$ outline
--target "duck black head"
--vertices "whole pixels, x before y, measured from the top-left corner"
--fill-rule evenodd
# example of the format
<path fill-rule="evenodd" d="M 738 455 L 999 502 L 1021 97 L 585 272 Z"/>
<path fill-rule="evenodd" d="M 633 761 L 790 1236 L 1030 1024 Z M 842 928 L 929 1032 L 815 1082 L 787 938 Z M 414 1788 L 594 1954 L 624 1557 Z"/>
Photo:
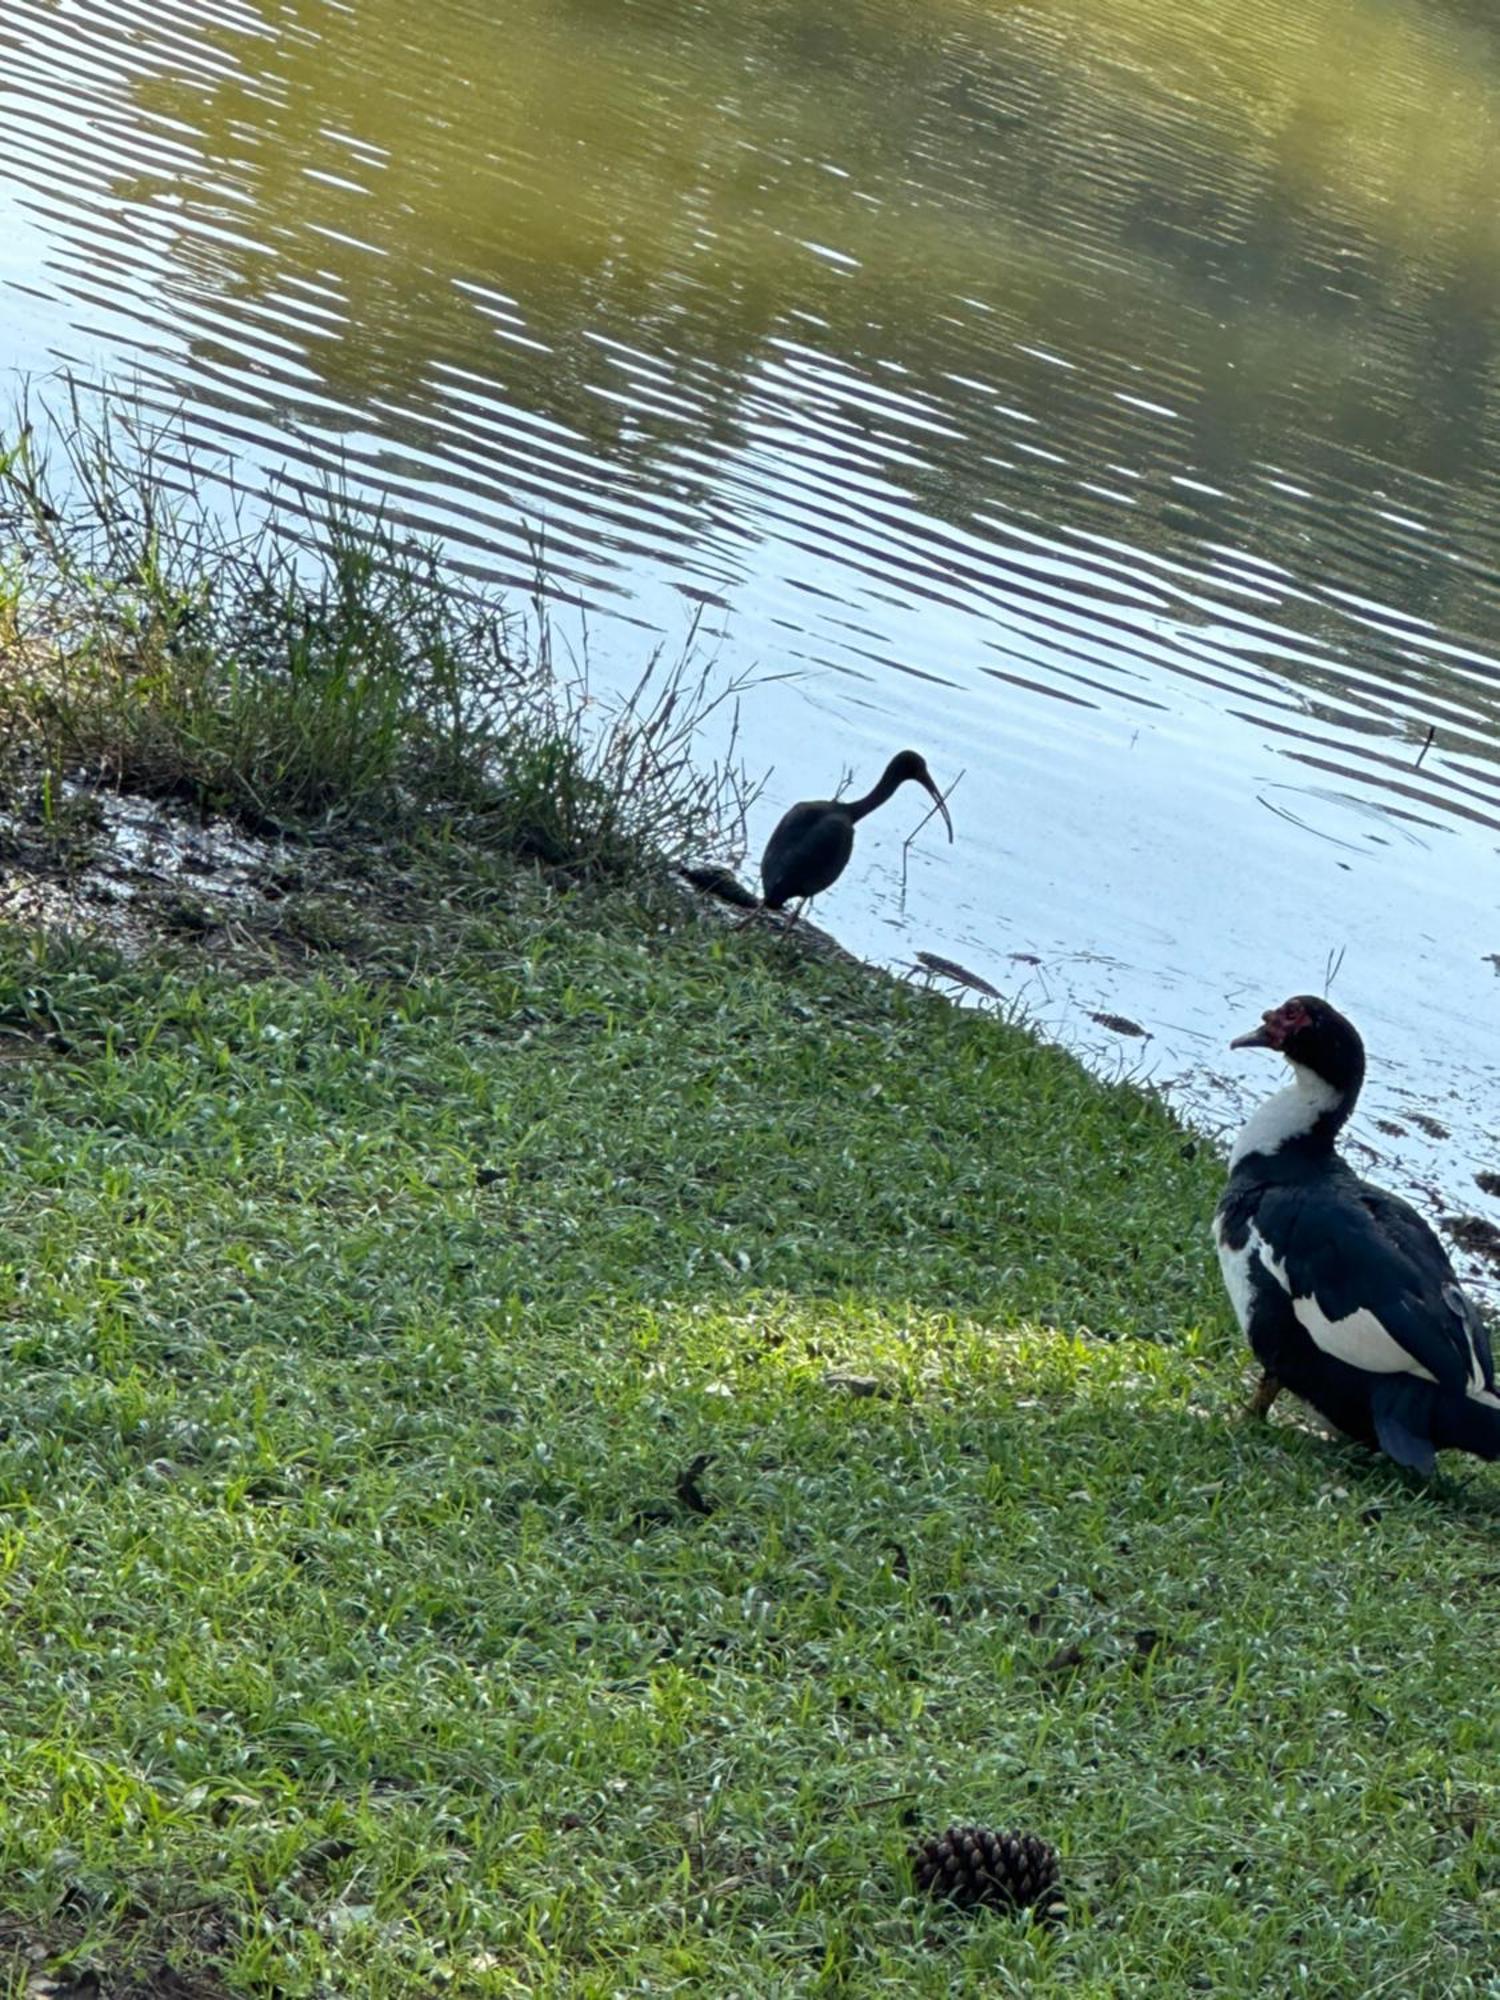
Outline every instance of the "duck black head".
<path fill-rule="evenodd" d="M 1358 1096 L 1366 1069 L 1362 1039 L 1347 1018 L 1317 996 L 1299 995 L 1264 1013 L 1260 1027 L 1232 1041 L 1232 1048 L 1268 1048 L 1283 1053 L 1293 1070 L 1293 1083 L 1261 1106 L 1242 1130 L 1231 1154 L 1232 1166 L 1254 1155 L 1270 1155 L 1294 1145 L 1316 1156 L 1332 1147 Z"/>
<path fill-rule="evenodd" d="M 1283 1054 L 1296 1068 L 1310 1072 L 1351 1103 L 1361 1087 L 1366 1066 L 1363 1041 L 1351 1022 L 1326 1001 L 1316 996 L 1299 995 L 1264 1013 L 1260 1027 L 1232 1041 L 1231 1048 L 1270 1048 Z"/>

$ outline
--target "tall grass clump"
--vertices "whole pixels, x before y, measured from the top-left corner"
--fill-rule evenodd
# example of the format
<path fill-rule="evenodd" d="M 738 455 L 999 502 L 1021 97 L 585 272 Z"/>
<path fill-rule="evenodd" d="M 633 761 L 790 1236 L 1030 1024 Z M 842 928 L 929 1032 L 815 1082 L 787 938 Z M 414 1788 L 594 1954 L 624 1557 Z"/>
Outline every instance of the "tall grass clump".
<path fill-rule="evenodd" d="M 560 664 L 541 583 L 525 613 L 452 580 L 436 551 L 330 484 L 307 514 L 246 516 L 177 433 L 104 396 L 85 399 L 70 385 L 62 409 L 19 407 L 0 447 L 0 779 L 8 800 L 55 798 L 68 780 L 178 800 L 264 830 L 307 831 L 339 824 L 382 829 L 432 815 L 459 816 L 486 840 L 587 875 L 622 876 L 734 840 L 747 798 L 734 759 L 700 766 L 692 754 L 700 726 L 738 689 L 717 685 L 691 634 L 675 659 L 657 652 L 628 697 L 600 699 L 573 655 Z"/>

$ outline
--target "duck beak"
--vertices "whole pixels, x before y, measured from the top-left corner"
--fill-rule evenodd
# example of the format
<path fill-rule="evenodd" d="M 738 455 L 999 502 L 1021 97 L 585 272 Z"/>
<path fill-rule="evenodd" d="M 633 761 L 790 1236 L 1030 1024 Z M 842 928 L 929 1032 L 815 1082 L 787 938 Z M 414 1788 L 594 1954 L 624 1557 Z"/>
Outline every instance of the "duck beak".
<path fill-rule="evenodd" d="M 950 845 L 954 838 L 952 822 L 946 803 L 935 783 L 929 779 L 927 785 L 945 825 Z"/>
<path fill-rule="evenodd" d="M 1277 1046 L 1272 1039 L 1267 1024 L 1262 1025 L 1231 1041 L 1229 1045 L 1230 1049 L 1263 1048 L 1271 1049 Z"/>

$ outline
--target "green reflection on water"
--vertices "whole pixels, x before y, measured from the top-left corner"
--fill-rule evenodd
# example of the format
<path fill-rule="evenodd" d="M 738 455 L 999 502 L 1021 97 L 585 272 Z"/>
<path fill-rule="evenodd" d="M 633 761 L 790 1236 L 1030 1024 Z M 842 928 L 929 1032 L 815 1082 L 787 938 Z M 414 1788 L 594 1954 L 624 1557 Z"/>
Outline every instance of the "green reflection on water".
<path fill-rule="evenodd" d="M 175 281 L 266 303 L 273 311 L 331 289 L 344 317 L 302 357 L 340 398 L 396 406 L 408 422 L 438 414 L 436 367 L 482 379 L 511 403 L 565 424 L 621 466 L 650 462 L 665 442 L 728 449 L 740 440 L 743 386 L 776 334 L 860 369 L 893 363 L 951 436 L 892 468 L 931 512 L 957 521 L 1006 486 L 1006 505 L 1040 510 L 1103 459 L 1123 459 L 1138 482 L 1129 534 L 1169 551 L 1214 512 L 1170 489 L 1165 472 L 1182 464 L 1244 496 L 1246 466 L 1282 467 L 1294 481 L 1348 480 L 1367 457 L 1441 481 L 1424 495 L 1427 520 L 1459 558 L 1481 536 L 1494 462 L 1500 42 L 1479 13 L 1433 0 L 1066 0 L 1043 9 L 971 0 L 428 0 L 415 34 L 410 0 L 302 1 L 293 32 L 276 0 L 257 0 L 270 40 L 227 39 L 246 74 L 205 93 L 200 79 L 140 86 L 142 102 L 200 132 L 206 170 L 191 203 L 243 233 L 236 241 L 195 239 Z M 1404 609 L 1464 628 L 1486 623 L 1492 609 L 1477 563 L 1392 564 L 1387 595 Z M 954 375 L 990 384 L 1039 417 L 1053 459 L 1044 465 L 972 439 L 972 400 Z M 1140 365 L 1173 423 L 1101 422 L 1101 400 Z M 1241 499 L 1234 539 L 1284 553 L 1286 525 L 1265 493 Z M 620 401 L 601 337 L 650 356 L 649 396 Z M 1072 378 L 1020 350 L 1039 347 L 1079 364 Z M 214 193 L 226 179 L 252 196 L 248 211 Z"/>

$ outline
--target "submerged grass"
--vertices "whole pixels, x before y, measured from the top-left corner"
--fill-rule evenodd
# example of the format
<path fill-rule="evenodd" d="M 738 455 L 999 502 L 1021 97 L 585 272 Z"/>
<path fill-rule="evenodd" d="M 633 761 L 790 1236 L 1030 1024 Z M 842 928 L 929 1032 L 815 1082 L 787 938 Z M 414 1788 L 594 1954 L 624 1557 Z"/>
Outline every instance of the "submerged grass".
<path fill-rule="evenodd" d="M 1294 1427 L 1235 1421 L 1245 1373 L 1204 1250 L 1219 1168 L 1150 1100 L 1094 1080 L 1014 1027 L 632 898 L 561 897 L 503 867 L 428 856 L 447 914 L 384 927 L 376 955 L 302 979 L 229 980 L 184 956 L 138 967 L 10 937 L 0 984 L 36 1052 L 3 1070 L 6 1290 L 0 1484 L 0 1878 L 11 1932 L 122 1982 L 163 1962 L 244 1993 L 531 1994 L 1490 1993 L 1500 1862 L 1492 1660 L 1497 1632 L 1492 1485 L 1421 1490 Z M 970 1818 L 1033 1827 L 1061 1845 L 1072 1917 L 1057 1934 L 913 1902 L 903 1856 L 914 1831 Z"/>
<path fill-rule="evenodd" d="M 263 921 L 309 946 L 295 978 L 268 952 L 220 969 L 195 942 L 129 962 L 62 938 L 0 932 L 0 1943 L 15 1994 L 481 1995 L 1033 1995 L 1492 1995 L 1500 1893 L 1495 1482 L 1469 1471 L 1423 1489 L 1288 1422 L 1240 1422 L 1246 1370 L 1207 1253 L 1221 1166 L 1148 1096 L 1098 1081 L 1012 1023 L 709 922 L 661 887 L 652 842 L 690 824 L 668 736 L 600 738 L 562 695 L 521 674 L 515 742 L 556 756 L 511 769 L 496 722 L 435 701 L 448 625 L 353 646 L 350 633 L 404 584 L 351 550 L 314 590 L 284 576 L 259 653 L 226 646 L 252 597 L 230 584 L 180 643 L 114 559 L 38 554 L 39 506 L 16 571 L 52 583 L 0 628 L 11 681 L 13 771 L 42 786 L 100 772 L 241 811 L 368 829 L 347 887 L 312 864 Z M 910 1895 L 907 1844 L 955 1819 L 1031 1827 L 1060 1846 L 1071 1918 L 1061 1930 L 947 1912 Z M 33 465 L 12 460 L 12 492 L 41 493 Z"/>

